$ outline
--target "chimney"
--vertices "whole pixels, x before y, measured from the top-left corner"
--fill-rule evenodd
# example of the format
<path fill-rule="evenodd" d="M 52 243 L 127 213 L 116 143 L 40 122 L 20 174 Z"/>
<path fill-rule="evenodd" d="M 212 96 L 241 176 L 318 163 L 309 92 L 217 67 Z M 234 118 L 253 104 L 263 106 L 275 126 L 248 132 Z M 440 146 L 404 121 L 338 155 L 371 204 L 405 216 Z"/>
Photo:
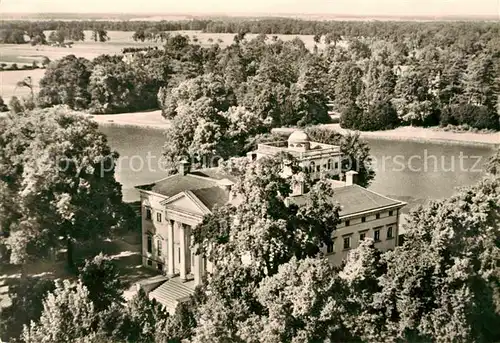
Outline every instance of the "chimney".
<path fill-rule="evenodd" d="M 354 184 L 357 184 L 358 178 L 358 172 L 352 171 L 350 171 L 346 173 L 346 186 L 350 186 Z"/>
<path fill-rule="evenodd" d="M 283 178 L 287 178 L 293 175 L 292 167 L 292 163 L 291 161 L 286 159 L 286 160 L 283 161 L 283 168 L 281 174 L 281 175 Z"/>
<path fill-rule="evenodd" d="M 181 160 L 179 163 L 178 169 L 178 173 L 182 175 L 186 175 L 188 172 L 189 174 L 190 166 L 189 162 L 185 160 Z"/>

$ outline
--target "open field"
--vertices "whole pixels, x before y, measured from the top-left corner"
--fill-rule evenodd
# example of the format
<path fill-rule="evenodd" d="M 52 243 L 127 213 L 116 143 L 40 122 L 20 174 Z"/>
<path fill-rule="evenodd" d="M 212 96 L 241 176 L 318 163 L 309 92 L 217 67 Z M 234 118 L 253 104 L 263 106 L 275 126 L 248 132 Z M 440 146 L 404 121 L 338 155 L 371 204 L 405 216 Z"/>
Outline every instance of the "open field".
<path fill-rule="evenodd" d="M 13 96 L 21 97 L 30 95 L 30 90 L 25 87 L 20 88 L 16 86 L 17 82 L 22 80 L 29 76 L 31 76 L 34 87 L 34 92 L 37 93 L 39 88 L 39 82 L 45 73 L 45 69 L 36 69 L 32 70 L 5 71 L 0 72 L 0 95 L 4 100 L 4 102 L 8 104 L 9 100 Z"/>

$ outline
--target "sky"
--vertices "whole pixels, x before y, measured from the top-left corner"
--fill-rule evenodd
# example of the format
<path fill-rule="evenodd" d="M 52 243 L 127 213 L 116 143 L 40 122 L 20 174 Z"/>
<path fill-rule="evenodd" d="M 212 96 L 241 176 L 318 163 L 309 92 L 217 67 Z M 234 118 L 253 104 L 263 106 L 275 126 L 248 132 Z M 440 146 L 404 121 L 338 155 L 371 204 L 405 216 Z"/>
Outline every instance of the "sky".
<path fill-rule="evenodd" d="M 177 13 L 188 14 L 203 14 L 224 13 L 229 14 L 260 13 L 271 14 L 275 13 L 300 14 L 342 14 L 366 16 L 385 15 L 439 16 L 448 15 L 457 15 L 464 16 L 475 15 L 500 17 L 500 0 L 250 0 L 117 0 L 0 0 L 0 13 L 36 13 L 40 12 L 93 13 L 144 13 L 173 14 Z"/>

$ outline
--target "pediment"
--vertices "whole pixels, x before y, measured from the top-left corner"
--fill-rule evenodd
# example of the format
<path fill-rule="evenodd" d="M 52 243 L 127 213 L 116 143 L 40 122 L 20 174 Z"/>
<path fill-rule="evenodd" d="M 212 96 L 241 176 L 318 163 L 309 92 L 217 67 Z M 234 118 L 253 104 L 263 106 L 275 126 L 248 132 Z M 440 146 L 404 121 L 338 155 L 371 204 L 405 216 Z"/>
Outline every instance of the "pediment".
<path fill-rule="evenodd" d="M 204 216 L 206 214 L 210 213 L 210 210 L 190 191 L 185 191 L 187 192 L 182 192 L 174 196 L 167 199 L 160 204 L 164 205 L 168 209 L 175 210 L 188 213 L 194 215 Z"/>

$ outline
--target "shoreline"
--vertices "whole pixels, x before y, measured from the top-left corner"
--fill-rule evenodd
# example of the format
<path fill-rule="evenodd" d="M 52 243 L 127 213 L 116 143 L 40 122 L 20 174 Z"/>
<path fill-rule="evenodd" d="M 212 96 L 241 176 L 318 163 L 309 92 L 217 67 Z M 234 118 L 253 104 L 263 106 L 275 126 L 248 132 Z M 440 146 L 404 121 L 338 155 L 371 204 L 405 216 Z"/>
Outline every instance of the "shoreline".
<path fill-rule="evenodd" d="M 390 130 L 380 131 L 359 131 L 361 137 L 367 139 L 372 139 L 392 141 L 401 141 L 423 143 L 432 143 L 452 145 L 473 146 L 478 146 L 495 148 L 500 146 L 500 132 L 490 133 L 454 132 L 437 130 L 432 128 L 414 127 L 405 126 Z M 356 131 L 341 128 L 339 124 L 320 124 L 318 127 L 336 131 L 343 134 L 356 132 Z M 281 128 L 272 130 L 275 132 L 286 132 L 294 129 Z"/>
<path fill-rule="evenodd" d="M 394 129 L 383 131 L 359 131 L 362 138 L 383 140 L 390 141 L 405 141 L 421 143 L 432 143 L 449 145 L 478 146 L 494 148 L 500 147 L 500 132 L 490 133 L 458 132 L 444 131 L 431 128 L 405 126 Z M 91 114 L 81 113 L 86 117 L 104 127 L 141 128 L 157 130 L 165 130 L 171 126 L 171 121 L 164 119 L 161 115 L 161 110 L 116 114 Z M 339 124 L 320 124 L 318 127 L 336 131 L 343 134 L 356 131 L 341 128 Z M 271 131 L 279 133 L 288 133 L 294 130 L 294 128 L 275 128 Z"/>
<path fill-rule="evenodd" d="M 411 141 L 421 143 L 430 143 L 471 146 L 496 147 L 500 146 L 500 132 L 492 133 L 456 132 L 437 130 L 433 128 L 411 127 L 406 126 L 384 131 L 359 131 L 362 138 L 392 141 Z M 170 121 L 163 119 L 159 110 L 149 112 L 131 113 L 104 115 L 95 115 L 89 116 L 100 125 L 105 126 L 128 127 L 146 128 L 160 130 L 164 130 L 171 126 Z M 322 124 L 317 127 L 338 131 L 343 134 L 356 131 L 341 128 L 339 124 Z M 278 132 L 288 132 L 295 129 L 289 128 L 276 128 L 271 131 Z"/>
<path fill-rule="evenodd" d="M 97 123 L 101 126 L 106 127 L 138 128 L 144 128 L 158 130 L 165 130 L 171 126 L 170 122 L 161 116 L 161 110 L 157 110 L 153 111 L 116 114 L 85 114 L 85 116 Z"/>

